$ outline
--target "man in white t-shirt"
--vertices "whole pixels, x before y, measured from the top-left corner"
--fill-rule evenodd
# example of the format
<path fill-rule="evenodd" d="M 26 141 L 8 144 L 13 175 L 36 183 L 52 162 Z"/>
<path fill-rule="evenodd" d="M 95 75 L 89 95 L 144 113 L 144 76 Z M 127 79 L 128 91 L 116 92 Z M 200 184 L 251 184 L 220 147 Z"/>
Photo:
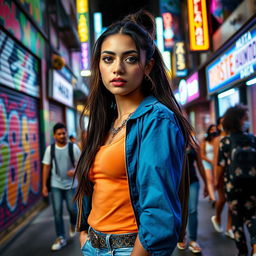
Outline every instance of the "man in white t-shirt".
<path fill-rule="evenodd" d="M 54 251 L 59 250 L 67 244 L 64 227 L 63 214 L 63 201 L 66 201 L 67 208 L 69 213 L 71 226 L 70 227 L 69 234 L 71 238 L 75 236 L 76 212 L 76 206 L 73 201 L 73 199 L 77 185 L 77 181 L 75 180 L 73 185 L 73 178 L 75 170 L 75 166 L 77 163 L 80 156 L 80 150 L 76 144 L 69 144 L 67 141 L 67 134 L 65 125 L 61 123 L 57 123 L 53 128 L 53 133 L 55 141 L 54 146 L 48 146 L 45 152 L 43 160 L 43 179 L 42 192 L 43 196 L 47 197 L 49 192 L 47 185 L 47 181 L 50 174 L 50 179 L 51 197 L 55 222 L 55 226 L 57 238 L 51 248 Z"/>

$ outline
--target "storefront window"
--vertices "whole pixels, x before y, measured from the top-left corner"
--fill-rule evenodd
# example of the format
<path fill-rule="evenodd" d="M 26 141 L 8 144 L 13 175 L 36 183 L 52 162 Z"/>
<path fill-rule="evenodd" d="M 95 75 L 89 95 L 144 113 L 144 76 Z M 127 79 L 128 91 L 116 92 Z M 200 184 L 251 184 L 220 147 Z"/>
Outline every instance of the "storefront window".
<path fill-rule="evenodd" d="M 227 109 L 239 103 L 240 98 L 239 95 L 239 90 L 234 88 L 232 89 L 231 89 L 219 94 L 218 96 L 218 100 L 219 116 L 223 116 Z"/>

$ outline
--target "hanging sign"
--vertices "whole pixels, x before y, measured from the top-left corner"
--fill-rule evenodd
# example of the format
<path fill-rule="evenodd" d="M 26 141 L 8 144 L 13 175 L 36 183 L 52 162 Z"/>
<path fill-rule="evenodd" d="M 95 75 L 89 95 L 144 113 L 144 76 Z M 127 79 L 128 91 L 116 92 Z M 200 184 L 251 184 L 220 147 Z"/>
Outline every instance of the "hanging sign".
<path fill-rule="evenodd" d="M 81 44 L 81 54 L 82 58 L 81 62 L 82 66 L 82 71 L 85 70 L 89 70 L 89 65 L 90 67 L 89 60 L 89 56 L 90 58 L 89 51 L 89 18 L 88 1 L 86 0 L 77 0 L 77 5 L 78 25 L 78 32 Z"/>
<path fill-rule="evenodd" d="M 57 71 L 53 70 L 52 81 L 52 98 L 61 103 L 67 106 L 73 107 L 73 87 L 65 78 L 60 75 Z"/>
<path fill-rule="evenodd" d="M 162 16 L 163 22 L 163 27 L 164 47 L 165 51 L 172 51 L 174 46 L 175 41 L 180 40 L 181 40 L 182 31 L 181 20 L 181 5 L 180 0 L 160 0 L 159 2 L 160 12 Z"/>
<path fill-rule="evenodd" d="M 174 60 L 174 72 L 176 77 L 182 77 L 186 76 L 188 72 L 186 64 L 186 58 L 185 43 L 182 41 L 177 41 L 179 42 L 175 42 L 174 50 L 173 54 Z"/>
<path fill-rule="evenodd" d="M 209 37 L 208 26 L 207 15 L 206 0 L 188 0 L 188 6 L 189 26 L 190 46 L 190 50 L 193 51 L 204 51 L 209 49 Z"/>
<path fill-rule="evenodd" d="M 199 85 L 199 81 L 198 72 L 196 72 L 191 75 L 185 80 L 185 79 L 180 80 L 179 86 L 178 95 L 176 95 L 176 99 L 178 99 L 180 103 L 180 104 L 184 105 L 200 97 Z"/>
<path fill-rule="evenodd" d="M 206 67 L 206 73 L 208 92 L 211 93 L 218 91 L 218 90 L 241 80 L 251 76 L 256 73 L 256 26 L 245 33 L 234 42 L 230 47 L 211 63 Z"/>

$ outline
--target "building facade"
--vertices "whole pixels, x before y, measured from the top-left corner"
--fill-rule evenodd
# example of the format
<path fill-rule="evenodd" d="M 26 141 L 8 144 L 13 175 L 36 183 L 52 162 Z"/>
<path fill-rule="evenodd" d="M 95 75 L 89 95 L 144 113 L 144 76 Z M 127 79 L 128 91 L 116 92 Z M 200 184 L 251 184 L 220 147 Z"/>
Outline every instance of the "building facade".
<path fill-rule="evenodd" d="M 0 241 L 7 239 L 11 231 L 15 230 L 20 223 L 25 223 L 33 214 L 44 205 L 41 194 L 41 159 L 46 146 L 51 143 L 52 127 L 58 121 L 65 123 L 69 134 L 78 135 L 78 117 L 76 109 L 76 95 L 81 95 L 85 97 L 85 91 L 81 85 L 82 81 L 79 76 L 80 64 L 80 43 L 78 39 L 76 11 L 76 2 L 72 0 L 64 1 L 59 0 L 49 1 L 40 1 L 0 0 L 0 140 Z"/>

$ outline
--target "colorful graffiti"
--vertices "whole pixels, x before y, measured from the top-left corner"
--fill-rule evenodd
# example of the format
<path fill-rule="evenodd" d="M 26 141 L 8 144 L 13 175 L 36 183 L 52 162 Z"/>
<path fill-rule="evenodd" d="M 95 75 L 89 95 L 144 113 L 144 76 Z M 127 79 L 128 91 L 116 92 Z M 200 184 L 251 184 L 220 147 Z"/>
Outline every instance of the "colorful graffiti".
<path fill-rule="evenodd" d="M 40 27 L 43 28 L 43 17 L 42 10 L 44 7 L 44 1 L 36 0 L 38 1 L 32 0 L 19 0 L 19 1 L 23 6 L 30 14 L 35 20 Z"/>
<path fill-rule="evenodd" d="M 0 24 L 11 33 L 19 40 L 36 55 L 41 58 L 43 54 L 43 52 L 45 41 L 41 35 L 36 29 L 29 21 L 23 13 L 16 7 L 15 3 L 11 0 L 0 0 Z"/>
<path fill-rule="evenodd" d="M 27 96 L 21 98 L 20 94 L 5 92 L 0 92 L 0 178 L 0 232 L 10 225 L 37 201 L 40 197 L 40 184 L 41 180 L 40 167 L 39 136 L 39 127 L 37 113 L 37 105 L 34 99 Z"/>
<path fill-rule="evenodd" d="M 27 52 L 12 39 L 6 35 L 3 31 L 0 31 L 0 83 L 15 89 L 19 91 L 24 92 L 32 96 L 39 96 L 39 92 L 38 69 L 39 69 L 38 60 L 32 55 Z"/>

